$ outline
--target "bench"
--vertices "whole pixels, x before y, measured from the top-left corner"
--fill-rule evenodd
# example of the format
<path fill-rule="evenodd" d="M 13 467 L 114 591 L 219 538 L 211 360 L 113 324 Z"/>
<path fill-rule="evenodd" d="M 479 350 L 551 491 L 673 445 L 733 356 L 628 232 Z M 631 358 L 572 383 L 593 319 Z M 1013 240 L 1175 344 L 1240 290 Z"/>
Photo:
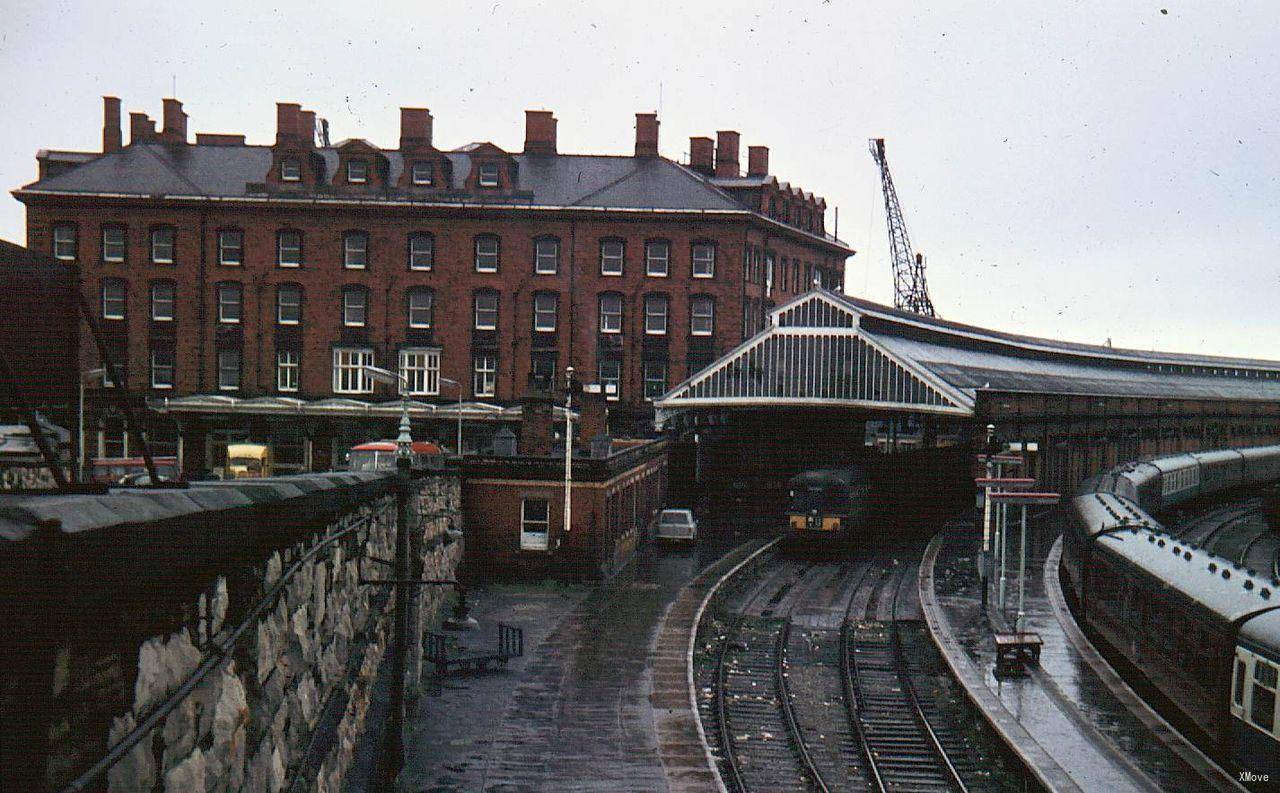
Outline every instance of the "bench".
<path fill-rule="evenodd" d="M 449 637 L 435 632 L 428 632 L 425 641 L 425 656 L 434 666 L 436 676 L 446 676 L 453 669 L 477 672 L 487 671 L 491 666 L 504 667 L 511 658 L 523 656 L 523 632 L 521 628 L 499 623 L 496 651 L 490 652 L 449 652 Z"/>
<path fill-rule="evenodd" d="M 1037 633 L 1029 632 L 995 634 L 996 654 L 995 676 L 999 678 L 1004 677 L 1021 676 L 1026 674 L 1026 666 L 1038 664 L 1043 640 Z"/>

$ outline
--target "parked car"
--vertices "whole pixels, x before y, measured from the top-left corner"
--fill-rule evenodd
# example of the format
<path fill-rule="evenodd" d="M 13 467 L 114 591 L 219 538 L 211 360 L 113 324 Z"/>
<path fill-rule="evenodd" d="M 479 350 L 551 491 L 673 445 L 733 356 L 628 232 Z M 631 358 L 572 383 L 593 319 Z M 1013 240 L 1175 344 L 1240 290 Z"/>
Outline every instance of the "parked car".
<path fill-rule="evenodd" d="M 652 533 L 655 540 L 665 541 L 696 542 L 698 526 L 693 514 L 690 509 L 663 509 L 654 521 Z"/>
<path fill-rule="evenodd" d="M 144 460 L 141 456 L 127 458 L 93 458 L 90 467 L 90 480 L 95 483 L 114 485 L 115 484 L 140 484 L 135 481 L 139 476 L 147 474 Z M 161 481 L 171 481 L 179 478 L 177 458 L 170 456 L 158 456 L 152 458 Z"/>

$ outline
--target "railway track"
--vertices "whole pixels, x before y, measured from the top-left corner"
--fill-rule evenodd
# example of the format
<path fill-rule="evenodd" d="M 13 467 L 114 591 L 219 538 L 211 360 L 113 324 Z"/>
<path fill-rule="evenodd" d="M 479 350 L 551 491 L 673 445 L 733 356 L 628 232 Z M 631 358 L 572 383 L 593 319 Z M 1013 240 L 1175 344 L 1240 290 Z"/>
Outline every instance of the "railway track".
<path fill-rule="evenodd" d="M 722 779 L 730 791 L 967 791 L 997 789 L 975 755 L 967 735 L 939 703 L 942 691 L 921 660 L 926 648 L 912 641 L 904 645 L 900 631 L 903 625 L 919 628 L 920 620 L 899 597 L 915 565 L 898 563 L 881 554 L 841 564 L 801 564 L 786 560 L 761 575 L 759 584 L 748 588 L 723 628 L 699 710 L 720 761 Z"/>

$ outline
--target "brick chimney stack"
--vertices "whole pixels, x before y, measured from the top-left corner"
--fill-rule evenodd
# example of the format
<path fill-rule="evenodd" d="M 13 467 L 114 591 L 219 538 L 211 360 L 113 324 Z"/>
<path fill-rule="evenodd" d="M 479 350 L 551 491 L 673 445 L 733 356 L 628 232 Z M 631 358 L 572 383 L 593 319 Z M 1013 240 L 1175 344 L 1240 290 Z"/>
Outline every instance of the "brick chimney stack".
<path fill-rule="evenodd" d="M 557 121 L 551 111 L 544 111 L 526 110 L 526 137 L 524 147 L 524 154 L 556 154 L 556 133 Z"/>
<path fill-rule="evenodd" d="M 519 454 L 523 456 L 551 456 L 553 452 L 554 416 L 553 403 L 549 395 L 529 393 L 520 400 L 522 410 L 518 444 Z"/>
<path fill-rule="evenodd" d="M 296 103 L 277 103 L 277 126 L 276 145 L 298 142 L 301 111 L 301 106 Z"/>
<path fill-rule="evenodd" d="M 414 108 L 402 107 L 400 125 L 400 149 L 404 150 L 422 146 L 428 147 L 432 146 L 433 118 L 429 110 L 425 108 Z"/>
<path fill-rule="evenodd" d="M 635 117 L 636 121 L 635 156 L 639 157 L 650 156 L 658 156 L 658 146 L 659 122 L 656 113 L 637 113 Z"/>
<path fill-rule="evenodd" d="M 713 173 L 714 143 L 709 137 L 690 137 L 690 168 L 694 170 L 709 176 Z"/>
<path fill-rule="evenodd" d="M 173 98 L 167 98 L 163 100 L 163 128 L 161 136 L 161 140 L 166 143 L 177 144 L 187 144 L 187 115 L 183 110 L 182 102 Z"/>
<path fill-rule="evenodd" d="M 765 146 L 748 146 L 748 168 L 747 172 L 748 176 L 767 176 L 769 172 L 769 149 Z"/>
<path fill-rule="evenodd" d="M 310 148 L 314 147 L 316 138 L 316 116 L 315 111 L 302 111 L 299 113 L 298 130 L 299 141 L 305 146 Z"/>
<path fill-rule="evenodd" d="M 575 407 L 580 416 L 574 431 L 575 436 L 581 444 L 586 444 L 598 436 L 608 434 L 607 421 L 607 405 L 606 396 L 602 393 L 590 393 L 583 390 L 575 399 Z"/>
<path fill-rule="evenodd" d="M 103 146 L 102 150 L 104 154 L 121 149 L 122 143 L 121 110 L 121 99 L 110 96 L 103 96 L 104 119 L 102 134 Z"/>
<path fill-rule="evenodd" d="M 151 140 L 155 138 L 155 123 L 147 114 L 139 112 L 130 112 L 130 144 L 149 142 Z"/>
<path fill-rule="evenodd" d="M 715 155 L 715 176 L 720 177 L 739 177 L 739 150 L 740 134 L 735 131 L 718 131 Z"/>

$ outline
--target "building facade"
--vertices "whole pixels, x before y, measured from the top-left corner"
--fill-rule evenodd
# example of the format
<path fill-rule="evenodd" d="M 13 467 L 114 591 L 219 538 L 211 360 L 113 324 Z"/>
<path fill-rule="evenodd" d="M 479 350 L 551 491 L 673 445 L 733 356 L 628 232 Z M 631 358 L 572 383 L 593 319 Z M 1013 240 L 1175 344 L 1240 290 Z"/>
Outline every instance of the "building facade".
<path fill-rule="evenodd" d="M 570 365 L 582 380 L 600 382 L 622 412 L 635 411 L 757 330 L 769 306 L 818 282 L 839 289 L 850 249 L 825 231 L 824 200 L 768 175 L 768 149 L 750 146 L 746 174 L 740 170 L 738 133 L 692 138 L 686 165 L 659 156 L 657 116 L 637 113 L 633 156 L 570 155 L 557 152 L 555 117 L 548 111 L 527 111 L 524 150 L 514 154 L 484 141 L 445 151 L 434 146 L 432 115 L 426 109 L 402 108 L 399 148 L 385 150 L 359 138 L 318 145 L 315 114 L 295 104 L 278 104 L 275 143 L 250 146 L 242 135 L 198 134 L 191 143 L 181 102 L 165 99 L 162 130 L 142 112 L 129 114 L 130 142 L 123 145 L 119 99 L 105 98 L 102 153 L 41 151 L 39 180 L 13 192 L 27 207 L 28 247 L 80 265 L 85 293 L 133 391 L 158 401 L 201 405 L 177 420 L 183 434 L 202 423 L 241 433 L 255 402 L 311 406 L 330 400 L 371 404 L 395 398 L 394 390 L 368 378 L 367 364 L 402 372 L 416 401 L 510 403 L 535 382 L 562 378 Z M 114 444 L 109 418 L 96 420 L 107 447 Z M 314 434 L 309 422 L 294 421 L 306 438 Z"/>

